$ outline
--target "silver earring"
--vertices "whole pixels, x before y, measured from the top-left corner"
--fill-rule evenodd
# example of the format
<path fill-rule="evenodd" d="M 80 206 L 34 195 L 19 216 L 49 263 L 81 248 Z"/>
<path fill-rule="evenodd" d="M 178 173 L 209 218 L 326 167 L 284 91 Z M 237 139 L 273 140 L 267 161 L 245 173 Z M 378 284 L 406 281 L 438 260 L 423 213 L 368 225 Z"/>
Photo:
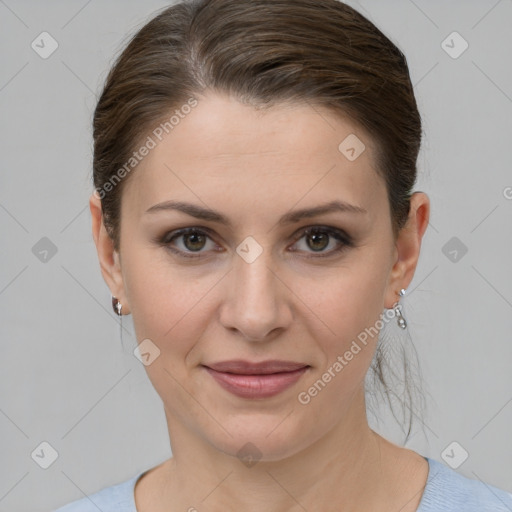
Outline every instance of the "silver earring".
<path fill-rule="evenodd" d="M 400 328 L 405 329 L 407 328 L 407 323 L 401 312 L 401 306 L 398 302 L 394 308 L 395 313 L 397 317 L 397 322 Z M 405 289 L 401 289 L 399 293 L 399 296 L 404 296 L 405 294 Z"/>
<path fill-rule="evenodd" d="M 114 311 L 118 316 L 122 316 L 122 305 L 121 303 L 116 297 L 112 296 L 112 306 L 114 310 Z"/>
<path fill-rule="evenodd" d="M 120 332 L 120 336 L 121 344 L 123 343 L 122 330 L 122 305 L 121 303 L 116 297 L 112 296 L 112 306 L 114 310 L 114 311 L 120 318 L 119 317 Z"/>

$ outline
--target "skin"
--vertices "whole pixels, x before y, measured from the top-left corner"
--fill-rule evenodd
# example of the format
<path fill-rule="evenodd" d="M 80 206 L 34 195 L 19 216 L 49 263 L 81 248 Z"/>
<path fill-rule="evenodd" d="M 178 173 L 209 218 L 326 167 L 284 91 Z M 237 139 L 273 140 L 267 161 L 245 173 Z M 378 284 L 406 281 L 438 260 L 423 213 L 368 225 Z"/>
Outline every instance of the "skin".
<path fill-rule="evenodd" d="M 287 103 L 262 110 L 212 91 L 198 98 L 200 103 L 142 161 L 126 183 L 122 199 L 120 255 L 115 250 L 102 222 L 100 201 L 94 193 L 90 200 L 93 234 L 104 279 L 123 307 L 123 314 L 132 314 L 138 343 L 149 337 L 161 353 L 145 370 L 164 404 L 173 457 L 144 474 L 137 484 L 134 495 L 139 512 L 181 510 L 303 511 L 322 510 L 415 512 L 427 480 L 428 464 L 419 454 L 390 443 L 369 428 L 365 411 L 364 380 L 376 347 L 377 337 L 369 338 L 366 346 L 305 406 L 297 401 L 298 393 L 308 390 L 365 329 L 375 325 L 384 310 L 397 302 L 399 289 L 408 287 L 413 278 L 430 213 L 429 197 L 423 192 L 413 193 L 408 223 L 394 241 L 385 184 L 375 171 L 373 142 L 364 131 L 349 119 L 307 104 Z M 239 398 L 222 389 L 200 365 L 227 359 L 265 360 L 282 359 L 311 365 L 297 383 L 275 397 L 257 400 Z M 337 199 L 365 208 L 366 214 L 337 212 L 304 219 L 295 224 L 279 225 L 278 218 L 291 210 L 316 206 Z M 232 221 L 232 227 L 194 218 L 178 211 L 144 212 L 153 205 L 172 199 L 218 210 Z M 171 243 L 175 249 L 202 256 L 194 260 L 175 254 L 153 239 L 186 227 L 209 228 L 206 239 L 178 237 Z M 342 229 L 352 237 L 355 245 L 335 254 L 336 238 L 316 241 L 301 232 L 315 226 Z M 349 134 L 356 134 L 367 147 L 355 161 L 349 161 L 337 148 Z M 250 235 L 264 251 L 250 264 L 235 249 Z M 249 468 L 236 455 L 249 441 L 259 449 L 262 458 Z"/>

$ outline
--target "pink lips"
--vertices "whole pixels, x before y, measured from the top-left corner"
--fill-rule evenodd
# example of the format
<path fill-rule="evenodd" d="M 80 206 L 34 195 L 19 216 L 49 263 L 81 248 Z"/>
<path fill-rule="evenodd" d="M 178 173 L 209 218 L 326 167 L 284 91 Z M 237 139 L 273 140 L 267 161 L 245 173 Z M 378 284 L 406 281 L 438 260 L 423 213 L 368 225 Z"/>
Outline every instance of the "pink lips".
<path fill-rule="evenodd" d="M 210 375 L 226 390 L 242 398 L 265 398 L 277 395 L 297 382 L 309 367 L 305 364 L 286 361 L 270 360 L 257 363 L 253 363 L 241 360 L 232 360 L 209 364 L 204 366 Z"/>

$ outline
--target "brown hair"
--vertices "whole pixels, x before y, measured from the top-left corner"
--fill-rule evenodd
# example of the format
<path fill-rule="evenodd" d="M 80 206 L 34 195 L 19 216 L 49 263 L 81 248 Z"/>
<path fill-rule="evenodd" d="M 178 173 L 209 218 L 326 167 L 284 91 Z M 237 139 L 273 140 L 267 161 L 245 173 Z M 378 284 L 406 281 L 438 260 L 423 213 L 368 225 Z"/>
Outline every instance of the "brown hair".
<path fill-rule="evenodd" d="M 120 217 L 122 190 L 131 169 L 137 166 L 132 152 L 160 125 L 170 131 L 172 127 L 168 120 L 174 110 L 179 117 L 194 105 L 194 96 L 205 89 L 229 93 L 241 101 L 264 107 L 288 101 L 306 102 L 348 116 L 369 133 L 376 147 L 375 170 L 386 182 L 393 231 L 395 238 L 407 220 L 412 190 L 416 180 L 416 163 L 421 141 L 421 122 L 405 56 L 377 27 L 350 6 L 336 0 L 191 0 L 167 7 L 134 35 L 111 69 L 95 111 L 93 125 L 94 147 L 93 173 L 94 185 L 101 198 L 104 222 L 117 250 L 120 246 Z M 386 385 L 382 371 L 383 355 L 378 350 L 373 367 L 381 382 Z"/>

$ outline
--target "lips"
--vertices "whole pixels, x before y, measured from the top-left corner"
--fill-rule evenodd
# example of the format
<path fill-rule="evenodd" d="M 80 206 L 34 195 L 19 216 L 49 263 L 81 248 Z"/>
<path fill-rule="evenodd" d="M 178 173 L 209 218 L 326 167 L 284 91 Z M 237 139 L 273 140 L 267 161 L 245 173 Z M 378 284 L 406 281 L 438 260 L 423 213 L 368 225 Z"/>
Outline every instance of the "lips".
<path fill-rule="evenodd" d="M 306 364 L 300 363 L 276 360 L 271 360 L 255 363 L 242 360 L 229 360 L 205 365 L 216 371 L 221 372 L 237 374 L 254 375 L 265 375 L 274 373 L 289 372 L 308 366 Z"/>
<path fill-rule="evenodd" d="M 261 362 L 250 362 L 242 360 L 230 360 L 203 365 L 205 369 L 221 387 L 235 395 L 244 398 L 266 398 L 277 395 L 297 382 L 310 366 L 303 363 L 277 360 L 269 360 Z"/>

